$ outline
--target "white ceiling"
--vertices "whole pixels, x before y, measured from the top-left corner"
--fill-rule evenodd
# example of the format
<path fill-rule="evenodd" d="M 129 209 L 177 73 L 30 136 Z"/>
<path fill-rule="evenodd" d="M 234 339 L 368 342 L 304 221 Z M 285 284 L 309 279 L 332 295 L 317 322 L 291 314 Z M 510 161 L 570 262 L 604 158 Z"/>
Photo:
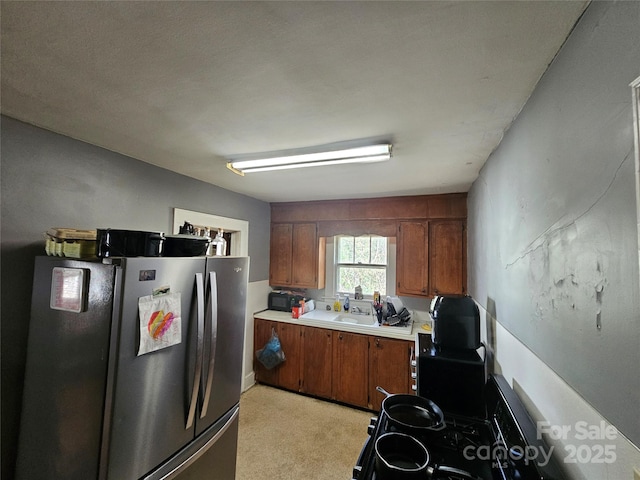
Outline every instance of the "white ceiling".
<path fill-rule="evenodd" d="M 283 201 L 440 193 L 467 191 L 478 172 L 526 101 L 588 3 L 586 1 L 438 1 L 132 2 L 1 2 L 2 50 L 2 113 L 9 116 L 214 184 L 267 201 Z M 226 157 L 364 140 L 391 140 L 394 145 L 392 161 L 377 164 L 321 167 L 237 176 L 225 168 Z"/>

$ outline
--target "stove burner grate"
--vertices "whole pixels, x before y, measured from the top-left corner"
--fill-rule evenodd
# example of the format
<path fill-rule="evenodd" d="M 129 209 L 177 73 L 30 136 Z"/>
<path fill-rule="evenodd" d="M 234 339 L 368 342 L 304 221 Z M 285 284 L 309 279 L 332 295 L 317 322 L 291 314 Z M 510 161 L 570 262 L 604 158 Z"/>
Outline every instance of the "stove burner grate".
<path fill-rule="evenodd" d="M 433 473 L 432 480 L 467 480 L 471 478 L 483 480 L 559 480 L 565 478 L 558 466 L 551 460 L 546 465 L 515 460 L 505 463 L 495 461 L 493 448 L 500 442 L 508 449 L 512 445 L 532 445 L 537 448 L 547 448 L 545 443 L 526 432 L 535 431 L 535 427 L 522 404 L 503 377 L 492 375 L 487 385 L 486 404 L 486 418 L 463 416 L 444 412 L 446 425 L 443 430 L 414 433 L 414 437 L 426 446 L 430 455 L 429 466 Z M 380 480 L 375 471 L 375 457 L 374 444 L 376 439 L 388 432 L 397 431 L 383 412 L 377 418 L 373 418 L 367 430 L 369 435 L 353 470 L 352 480 Z M 465 475 L 444 470 L 448 468 L 469 473 Z"/>
<path fill-rule="evenodd" d="M 487 434 L 481 431 L 481 426 L 470 423 L 461 423 L 455 420 L 447 421 L 447 426 L 440 435 L 433 439 L 432 444 L 439 447 L 451 449 L 455 451 L 461 452 L 467 447 L 472 447 L 476 448 L 483 444 Z"/>

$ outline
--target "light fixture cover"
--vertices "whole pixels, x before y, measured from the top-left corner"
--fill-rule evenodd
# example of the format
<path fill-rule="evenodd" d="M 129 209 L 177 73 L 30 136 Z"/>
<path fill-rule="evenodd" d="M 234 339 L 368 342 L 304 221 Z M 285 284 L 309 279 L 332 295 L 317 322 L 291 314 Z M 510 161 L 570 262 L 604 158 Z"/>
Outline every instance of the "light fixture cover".
<path fill-rule="evenodd" d="M 246 160 L 228 162 L 227 167 L 236 173 L 240 174 L 285 169 L 332 165 L 348 163 L 376 162 L 388 160 L 391 156 L 391 144 L 378 144 L 353 148 L 322 152 L 318 152 L 303 154 Z"/>

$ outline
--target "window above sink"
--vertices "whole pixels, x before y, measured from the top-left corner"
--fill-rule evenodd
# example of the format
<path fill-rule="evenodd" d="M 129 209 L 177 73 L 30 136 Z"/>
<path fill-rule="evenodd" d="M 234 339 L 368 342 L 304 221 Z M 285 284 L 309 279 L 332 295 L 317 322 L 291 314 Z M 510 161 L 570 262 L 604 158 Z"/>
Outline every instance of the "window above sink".
<path fill-rule="evenodd" d="M 343 297 L 348 294 L 354 300 L 355 286 L 361 286 L 364 299 L 372 299 L 374 291 L 378 291 L 383 296 L 393 293 L 393 288 L 395 276 L 395 239 L 376 235 L 363 235 L 359 236 L 337 235 L 327 245 L 327 277 L 328 283 L 332 280 L 332 288 L 327 288 L 327 294 L 332 291 L 334 295 L 339 294 Z M 328 251 L 333 248 L 333 252 Z"/>

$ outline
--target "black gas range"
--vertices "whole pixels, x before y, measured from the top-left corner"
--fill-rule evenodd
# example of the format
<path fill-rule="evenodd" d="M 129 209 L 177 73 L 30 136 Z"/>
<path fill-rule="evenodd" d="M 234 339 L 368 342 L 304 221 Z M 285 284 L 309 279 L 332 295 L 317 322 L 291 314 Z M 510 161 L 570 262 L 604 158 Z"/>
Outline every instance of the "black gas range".
<path fill-rule="evenodd" d="M 429 465 L 434 468 L 432 479 L 464 480 L 557 480 L 565 478 L 550 454 L 553 450 L 542 440 L 537 438 L 535 425 L 518 397 L 501 375 L 490 375 L 485 387 L 484 396 L 486 407 L 486 415 L 473 417 L 450 414 L 444 411 L 446 427 L 439 431 L 417 439 L 425 445 L 430 455 Z M 375 442 L 381 435 L 395 430 L 382 411 L 378 417 L 373 417 L 368 428 L 369 435 L 353 470 L 353 480 L 378 480 L 375 469 Z"/>

